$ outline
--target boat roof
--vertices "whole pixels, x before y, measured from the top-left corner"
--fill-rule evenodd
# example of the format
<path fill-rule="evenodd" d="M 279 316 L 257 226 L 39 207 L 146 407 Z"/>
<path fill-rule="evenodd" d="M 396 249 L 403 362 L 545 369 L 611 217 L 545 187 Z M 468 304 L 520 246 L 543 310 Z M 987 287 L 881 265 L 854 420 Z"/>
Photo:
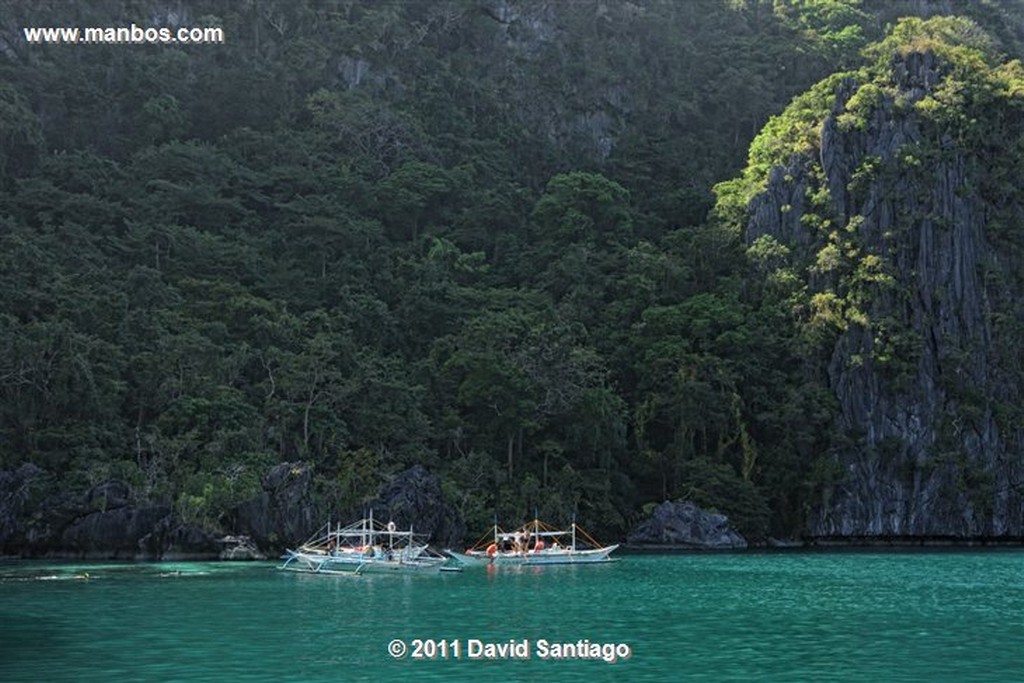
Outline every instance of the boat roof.
<path fill-rule="evenodd" d="M 354 535 L 365 534 L 372 531 L 376 534 L 380 533 L 405 536 L 411 536 L 416 534 L 412 529 L 406 530 L 401 530 L 392 522 L 384 523 L 372 518 L 365 518 L 347 526 L 338 528 L 331 528 L 331 535 Z"/>
<path fill-rule="evenodd" d="M 572 530 L 546 531 L 539 532 L 532 530 L 521 529 L 513 532 L 499 532 L 498 538 L 502 540 L 511 540 L 518 536 L 528 535 L 532 537 L 558 537 L 572 534 Z"/>
<path fill-rule="evenodd" d="M 575 532 L 577 536 L 577 542 L 597 548 L 604 546 L 595 540 L 573 521 L 569 529 L 557 529 L 537 519 L 535 519 L 511 531 L 506 531 L 495 525 L 493 529 L 482 537 L 473 547 L 481 549 L 494 541 L 503 541 L 514 540 L 518 537 L 528 536 L 532 538 L 555 538 L 569 536 Z"/>
<path fill-rule="evenodd" d="M 304 545 L 316 545 L 326 543 L 332 540 L 349 539 L 358 540 L 362 543 L 366 542 L 368 536 L 379 537 L 411 543 L 416 541 L 417 537 L 424 538 L 426 534 L 415 533 L 412 529 L 404 530 L 399 529 L 393 522 L 384 523 L 371 517 L 359 520 L 343 527 L 329 522 L 308 539 Z"/>

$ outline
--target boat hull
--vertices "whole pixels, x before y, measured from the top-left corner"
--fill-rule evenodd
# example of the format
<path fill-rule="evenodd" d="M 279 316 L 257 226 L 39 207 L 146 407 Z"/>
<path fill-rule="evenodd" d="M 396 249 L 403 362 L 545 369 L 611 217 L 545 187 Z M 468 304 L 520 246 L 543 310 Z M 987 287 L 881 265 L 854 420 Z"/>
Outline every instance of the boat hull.
<path fill-rule="evenodd" d="M 448 549 L 444 552 L 456 561 L 461 565 L 466 566 L 481 566 L 490 564 L 492 558 L 484 553 L 474 551 L 464 553 Z"/>
<path fill-rule="evenodd" d="M 466 566 L 481 566 L 491 564 L 498 566 L 529 566 L 579 564 L 591 564 L 615 561 L 608 556 L 618 548 L 618 544 L 595 549 L 582 550 L 560 549 L 546 549 L 538 551 L 530 551 L 525 553 L 499 552 L 492 556 L 480 551 L 461 553 L 449 550 L 448 554 L 460 563 Z"/>
<path fill-rule="evenodd" d="M 405 573 L 423 573 L 438 572 L 445 562 L 445 558 L 390 559 L 370 557 L 359 557 L 352 554 L 345 554 L 337 556 L 289 551 L 280 570 L 319 574 L 382 574 Z"/>
<path fill-rule="evenodd" d="M 608 556 L 619 547 L 615 545 L 587 550 L 543 550 L 535 552 L 517 553 L 497 553 L 492 561 L 494 565 L 525 566 L 558 565 L 571 564 L 593 564 L 615 561 Z"/>

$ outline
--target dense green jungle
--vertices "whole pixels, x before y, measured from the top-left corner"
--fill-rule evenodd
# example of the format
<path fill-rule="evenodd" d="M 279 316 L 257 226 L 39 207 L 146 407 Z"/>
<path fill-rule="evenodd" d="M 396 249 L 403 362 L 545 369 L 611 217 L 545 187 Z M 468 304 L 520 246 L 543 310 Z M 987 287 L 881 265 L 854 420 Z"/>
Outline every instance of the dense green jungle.
<path fill-rule="evenodd" d="M 0 20 L 0 472 L 32 464 L 40 474 L 16 494 L 22 532 L 44 500 L 122 481 L 132 505 L 166 505 L 182 521 L 214 533 L 239 533 L 237 508 L 262 493 L 266 473 L 278 463 L 301 463 L 324 513 L 357 509 L 397 473 L 419 464 L 435 475 L 471 537 L 497 519 L 576 519 L 596 534 L 620 538 L 661 500 L 684 499 L 726 514 L 747 539 L 818 537 L 1024 538 L 1024 381 L 1024 192 L 1024 4 L 1018 0 L 333 0 L 101 0 L 74 3 L 4 1 Z M 223 45 L 42 45 L 24 40 L 26 26 L 127 26 L 222 26 Z"/>

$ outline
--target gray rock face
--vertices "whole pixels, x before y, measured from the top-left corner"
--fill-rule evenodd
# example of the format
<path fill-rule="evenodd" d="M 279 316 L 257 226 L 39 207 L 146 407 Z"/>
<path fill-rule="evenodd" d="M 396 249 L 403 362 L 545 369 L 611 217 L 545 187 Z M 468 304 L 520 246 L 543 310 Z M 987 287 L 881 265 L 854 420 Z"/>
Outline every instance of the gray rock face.
<path fill-rule="evenodd" d="M 266 555 L 256 547 L 251 538 L 247 536 L 233 536 L 230 535 L 222 537 L 217 541 L 223 546 L 219 554 L 219 559 L 233 561 L 266 560 Z"/>
<path fill-rule="evenodd" d="M 43 472 L 34 465 L 27 463 L 12 471 L 0 471 L 0 554 L 6 554 L 14 551 L 23 541 L 25 533 L 23 519 L 24 508 L 29 497 L 31 485 Z"/>
<path fill-rule="evenodd" d="M 418 464 L 396 476 L 370 504 L 376 518 L 385 513 L 401 528 L 413 527 L 414 531 L 428 535 L 434 542 L 448 546 L 463 539 L 466 531 L 464 522 L 445 500 L 441 487 L 440 479 Z"/>
<path fill-rule="evenodd" d="M 182 524 L 169 505 L 135 505 L 130 502 L 130 489 L 126 483 L 114 480 L 102 483 L 84 492 L 64 492 L 29 506 L 32 484 L 46 473 L 29 463 L 12 472 L 0 472 L 0 552 L 25 556 L 88 559 L 119 559 L 142 560 L 171 559 L 213 559 L 221 549 L 206 532 L 192 525 Z"/>
<path fill-rule="evenodd" d="M 377 497 L 366 503 L 339 514 L 333 500 L 321 504 L 314 494 L 312 471 L 305 463 L 283 463 L 274 467 L 264 480 L 262 495 L 238 508 L 233 526 L 238 533 L 247 534 L 258 548 L 276 551 L 306 539 L 329 519 L 335 523 L 348 523 L 364 516 L 373 508 L 375 518 L 393 520 L 402 528 L 413 527 L 415 531 L 429 536 L 433 542 L 447 544 L 463 538 L 465 530 L 464 523 L 451 506 L 445 502 L 439 478 L 417 465 L 399 474 L 382 488 Z"/>
<path fill-rule="evenodd" d="M 84 492 L 64 492 L 30 505 L 32 486 L 46 474 L 34 465 L 26 464 L 12 472 L 0 472 L 0 549 L 3 553 L 37 557 L 59 557 L 89 559 L 159 559 L 179 552 L 184 556 L 205 556 L 210 541 L 202 531 L 176 522 L 171 507 L 164 505 L 137 506 L 130 503 L 130 490 L 126 483 L 114 480 L 102 483 Z"/>
<path fill-rule="evenodd" d="M 207 530 L 183 521 L 170 505 L 131 503 L 131 489 L 122 481 L 107 481 L 84 492 L 63 492 L 33 505 L 31 501 L 33 483 L 46 474 L 36 466 L 26 464 L 14 471 L 0 473 L 0 553 L 36 557 L 154 560 L 264 559 L 269 554 L 307 538 L 329 518 L 342 524 L 359 518 L 373 506 L 375 517 L 387 517 L 404 527 L 412 526 L 438 543 L 450 544 L 463 538 L 466 525 L 444 498 L 439 479 L 418 465 L 402 473 L 381 489 L 376 499 L 338 518 L 335 507 L 326 510 L 315 493 L 312 469 L 302 462 L 278 464 L 265 475 L 262 494 L 237 508 L 230 524 L 237 534 L 217 537 Z"/>
<path fill-rule="evenodd" d="M 220 545 L 210 533 L 194 524 L 184 523 L 174 514 L 167 514 L 154 525 L 152 531 L 141 539 L 139 545 L 149 551 L 151 555 L 160 559 L 177 561 L 188 560 L 208 560 L 217 558 L 221 549 Z"/>
<path fill-rule="evenodd" d="M 729 525 L 728 518 L 721 514 L 705 512 L 689 501 L 666 501 L 655 508 L 650 517 L 627 534 L 627 543 L 641 545 L 682 547 L 697 549 L 745 549 L 748 545 L 746 540 Z"/>
<path fill-rule="evenodd" d="M 121 507 L 89 512 L 72 518 L 67 524 L 60 525 L 60 532 L 49 537 L 48 542 L 40 545 L 46 548 L 48 555 L 94 559 L 160 559 L 163 555 L 159 536 L 153 534 L 154 530 L 165 524 L 172 511 L 168 506 L 136 507 L 126 505 Z M 75 507 L 62 509 L 63 514 L 73 515 L 82 509 Z"/>
<path fill-rule="evenodd" d="M 288 544 L 304 541 L 326 521 L 325 514 L 315 502 L 312 489 L 313 471 L 305 462 L 279 463 L 263 478 L 263 491 L 260 496 L 240 506 L 235 513 L 234 528 L 240 533 L 250 536 L 255 544 L 261 548 L 282 549 Z"/>
<path fill-rule="evenodd" d="M 895 59 L 892 70 L 895 92 L 884 93 L 860 126 L 843 125 L 843 116 L 860 86 L 850 79 L 838 87 L 832 112 L 822 124 L 819 156 L 793 159 L 791 167 L 771 172 L 766 190 L 751 203 L 748 240 L 768 233 L 791 248 L 812 293 L 842 285 L 809 265 L 826 238 L 802 225 L 807 178 L 815 177 L 830 198 L 835 231 L 847 231 L 858 246 L 861 259 L 871 254 L 891 280 L 865 286 L 871 298 L 861 305 L 869 323 L 851 323 L 838 335 L 826 372 L 839 403 L 838 427 L 856 444 L 835 455 L 841 479 L 826 490 L 809 520 L 811 535 L 821 537 L 1024 537 L 1024 432 L 1018 419 L 1004 417 L 1022 403 L 1020 371 L 1024 365 L 1019 342 L 1000 334 L 1000 321 L 1022 319 L 1020 262 L 993 238 L 997 215 L 1023 214 L 1013 198 L 984 192 L 988 165 L 1003 141 L 990 141 L 994 148 L 979 149 L 928 126 L 912 105 L 934 91 L 944 75 L 933 54 L 911 53 Z"/>

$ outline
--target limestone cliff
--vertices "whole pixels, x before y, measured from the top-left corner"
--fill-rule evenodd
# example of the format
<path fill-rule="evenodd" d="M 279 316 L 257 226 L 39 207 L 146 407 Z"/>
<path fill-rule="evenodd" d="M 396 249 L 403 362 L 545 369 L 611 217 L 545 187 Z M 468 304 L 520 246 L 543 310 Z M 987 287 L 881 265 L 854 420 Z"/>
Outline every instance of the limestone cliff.
<path fill-rule="evenodd" d="M 903 24 L 878 52 L 876 67 L 829 79 L 770 125 L 750 156 L 765 167 L 749 169 L 746 239 L 752 246 L 770 243 L 787 256 L 786 266 L 800 283 L 791 296 L 795 323 L 817 353 L 807 354 L 808 373 L 826 381 L 838 400 L 835 447 L 826 457 L 832 476 L 821 481 L 807 520 L 809 534 L 821 538 L 1003 538 L 1024 536 L 1024 422 L 1021 409 L 1024 327 L 1024 192 L 1019 186 L 1024 146 L 1024 103 L 1021 66 L 1015 62 L 1001 65 L 989 43 L 968 21 L 946 20 Z"/>

